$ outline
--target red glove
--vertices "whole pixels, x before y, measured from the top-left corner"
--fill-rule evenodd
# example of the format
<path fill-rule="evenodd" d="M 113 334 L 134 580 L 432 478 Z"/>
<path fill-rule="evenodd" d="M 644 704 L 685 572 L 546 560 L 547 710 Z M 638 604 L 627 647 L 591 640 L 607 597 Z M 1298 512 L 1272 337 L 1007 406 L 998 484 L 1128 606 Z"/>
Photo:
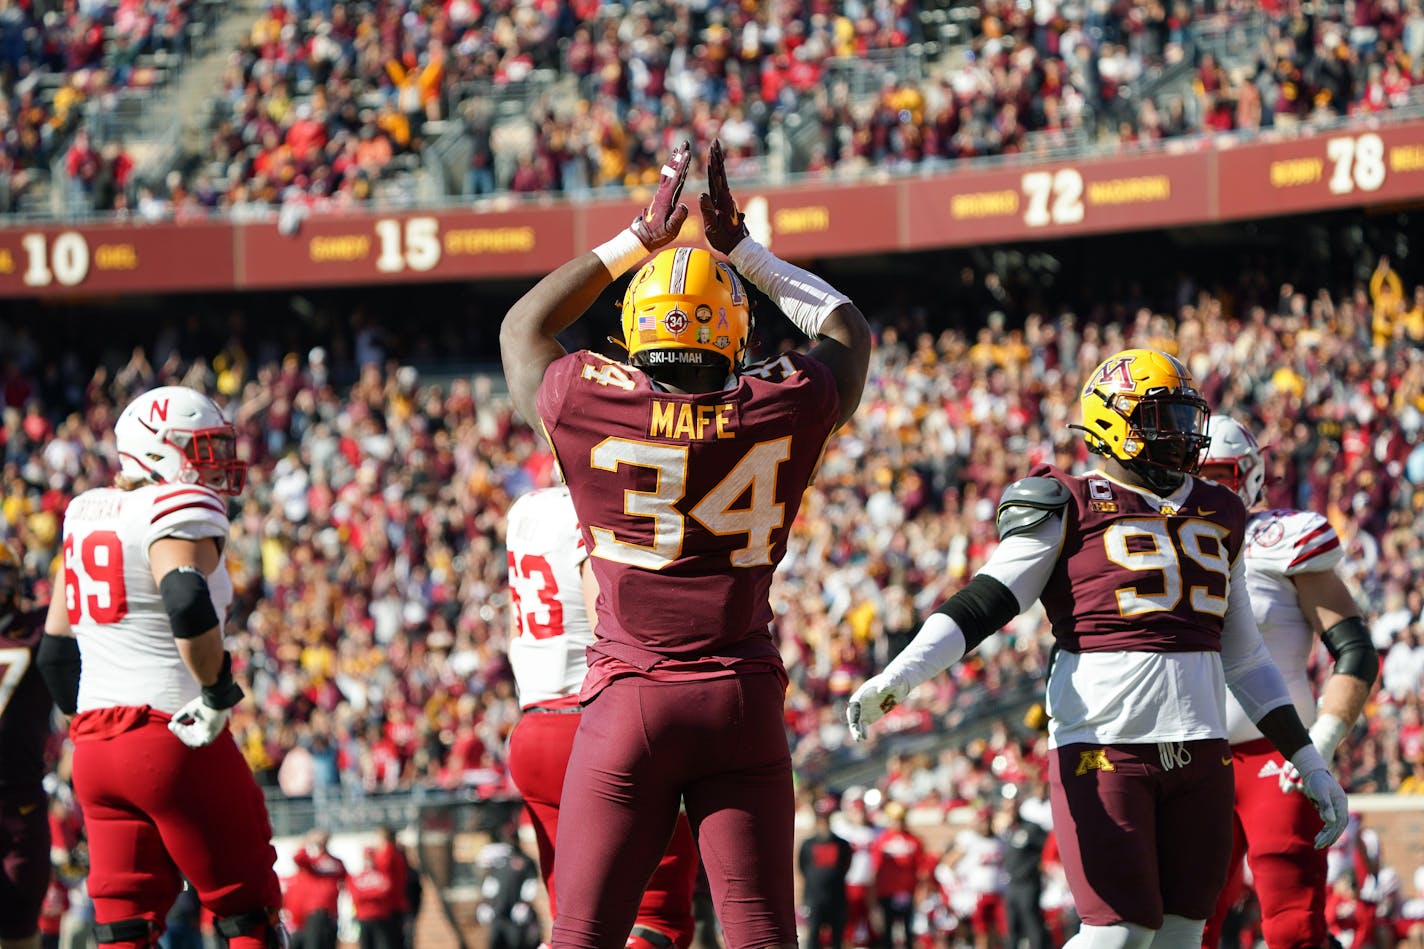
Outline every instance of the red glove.
<path fill-rule="evenodd" d="M 729 255 L 741 240 L 749 235 L 744 219 L 730 191 L 725 172 L 723 152 L 719 140 L 715 140 L 709 153 L 708 168 L 708 181 L 709 193 L 703 193 L 700 198 L 700 205 L 703 218 L 705 235 L 709 245 L 723 255 Z"/>
<path fill-rule="evenodd" d="M 662 168 L 658 187 L 652 201 L 643 214 L 634 220 L 631 229 L 649 253 L 655 251 L 676 240 L 689 213 L 687 206 L 678 203 L 684 186 L 691 158 L 690 143 L 686 142 L 674 149 L 666 164 Z"/>

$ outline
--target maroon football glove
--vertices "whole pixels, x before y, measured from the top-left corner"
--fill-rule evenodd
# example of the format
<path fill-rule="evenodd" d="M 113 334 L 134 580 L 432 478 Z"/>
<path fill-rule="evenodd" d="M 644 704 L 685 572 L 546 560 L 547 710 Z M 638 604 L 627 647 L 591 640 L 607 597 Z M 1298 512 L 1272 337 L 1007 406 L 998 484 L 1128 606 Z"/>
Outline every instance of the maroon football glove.
<path fill-rule="evenodd" d="M 700 203 L 706 237 L 710 247 L 724 255 L 729 255 L 739 242 L 749 234 L 743 217 L 729 188 L 725 171 L 723 151 L 718 140 L 714 140 L 709 154 L 708 167 L 708 183 L 709 193 L 702 193 Z"/>
<path fill-rule="evenodd" d="M 643 214 L 634 220 L 631 229 L 650 253 L 676 240 L 689 212 L 686 205 L 678 203 L 684 186 L 691 158 L 690 143 L 686 142 L 674 149 L 666 164 L 662 167 L 659 184 L 653 200 Z"/>

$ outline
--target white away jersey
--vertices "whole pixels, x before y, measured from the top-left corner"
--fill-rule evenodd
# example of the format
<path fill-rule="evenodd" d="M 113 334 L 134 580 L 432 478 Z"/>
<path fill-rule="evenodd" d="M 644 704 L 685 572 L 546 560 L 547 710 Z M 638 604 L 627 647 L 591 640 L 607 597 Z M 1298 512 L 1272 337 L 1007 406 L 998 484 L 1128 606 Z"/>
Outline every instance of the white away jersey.
<path fill-rule="evenodd" d="M 568 488 L 561 486 L 533 491 L 519 498 L 509 509 L 507 528 L 508 566 L 516 630 L 508 649 L 521 705 L 527 707 L 577 695 L 587 672 L 586 647 L 595 640 L 582 592 L 582 565 L 588 557 Z"/>
<path fill-rule="evenodd" d="M 1343 554 L 1338 535 L 1322 515 L 1309 511 L 1273 510 L 1255 514 L 1248 523 L 1243 553 L 1252 608 L 1261 636 L 1288 686 L 1295 707 L 1307 728 L 1316 720 L 1316 704 L 1306 667 L 1316 639 L 1301 610 L 1293 578 L 1298 574 L 1331 570 L 1341 561 Z M 1227 718 L 1230 740 L 1234 745 L 1264 737 L 1228 693 Z"/>
<path fill-rule="evenodd" d="M 72 501 L 64 514 L 63 541 L 66 604 L 69 622 L 79 642 L 82 664 L 77 710 L 146 705 L 171 714 L 199 695 L 201 688 L 181 659 L 158 587 L 152 576 L 148 553 L 152 544 L 162 538 L 196 539 L 215 538 L 225 547 L 230 532 L 225 498 L 202 485 L 147 485 L 130 491 L 108 488 L 89 490 Z M 206 579 L 217 616 L 225 617 L 233 597 L 233 587 L 224 562 Z"/>
<path fill-rule="evenodd" d="M 960 852 L 960 857 L 954 869 L 957 877 L 966 888 L 977 895 L 1000 893 L 1007 887 L 1007 872 L 1004 865 L 1006 849 L 1004 842 L 996 837 L 984 835 L 975 830 L 963 830 L 956 838 L 954 848 Z"/>

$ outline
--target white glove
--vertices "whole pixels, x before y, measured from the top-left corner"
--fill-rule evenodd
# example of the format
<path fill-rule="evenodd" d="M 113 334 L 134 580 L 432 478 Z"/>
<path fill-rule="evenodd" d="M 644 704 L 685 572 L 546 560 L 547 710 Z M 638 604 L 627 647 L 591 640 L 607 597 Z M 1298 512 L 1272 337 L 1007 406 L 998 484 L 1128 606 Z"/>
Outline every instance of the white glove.
<path fill-rule="evenodd" d="M 1348 799 L 1343 790 L 1326 766 L 1323 758 L 1313 744 L 1308 744 L 1292 755 L 1290 763 L 1299 774 L 1303 791 L 1315 806 L 1324 824 L 1314 841 L 1315 849 L 1324 849 L 1330 846 L 1343 834 L 1348 822 Z"/>
<path fill-rule="evenodd" d="M 866 681 L 853 694 L 847 707 L 847 719 L 852 739 L 857 742 L 865 740 L 868 726 L 879 720 L 903 700 L 909 690 L 903 682 L 896 677 L 882 673 Z"/>
<path fill-rule="evenodd" d="M 169 730 L 188 746 L 196 748 L 208 745 L 226 730 L 231 709 L 216 710 L 208 706 L 201 696 L 189 702 L 175 714 L 169 724 Z"/>

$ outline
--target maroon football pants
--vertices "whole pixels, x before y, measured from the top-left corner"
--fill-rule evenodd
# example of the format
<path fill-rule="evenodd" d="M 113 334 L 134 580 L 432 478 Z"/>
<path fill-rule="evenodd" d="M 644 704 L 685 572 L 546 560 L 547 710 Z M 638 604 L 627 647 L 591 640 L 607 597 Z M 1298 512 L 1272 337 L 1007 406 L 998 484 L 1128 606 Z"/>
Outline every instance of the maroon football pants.
<path fill-rule="evenodd" d="M 621 949 L 635 919 L 641 892 L 667 846 L 681 806 L 685 808 L 704 863 L 728 949 L 751 949 L 795 942 L 792 843 L 794 808 L 791 763 L 783 725 L 784 680 L 773 671 L 713 679 L 661 682 L 630 676 L 613 681 L 585 708 L 569 762 L 561 808 L 555 874 L 560 906 L 551 937 L 554 949 Z"/>
<path fill-rule="evenodd" d="M 551 915 L 557 918 L 556 892 L 553 880 L 561 799 L 574 738 L 582 716 L 577 708 L 552 711 L 529 710 L 520 718 L 509 739 L 509 771 L 524 800 L 536 837 L 541 872 L 548 891 Z M 651 928 L 672 940 L 679 949 L 687 949 L 693 938 L 692 896 L 697 872 L 697 855 L 691 830 L 685 815 L 679 815 L 672 837 L 640 900 L 635 924 Z"/>
<path fill-rule="evenodd" d="M 1286 760 L 1267 740 L 1261 739 L 1233 746 L 1235 792 L 1234 845 L 1230 866 L 1230 876 L 1204 933 L 1203 946 L 1218 946 L 1225 915 L 1242 893 L 1243 856 L 1249 856 L 1255 890 L 1260 903 L 1262 935 L 1269 949 L 1311 949 L 1326 945 L 1325 905 L 1328 852 L 1314 848 L 1314 838 L 1323 825 L 1319 813 L 1297 785 L 1281 785 Z"/>
<path fill-rule="evenodd" d="M 135 919 L 148 919 L 160 928 L 186 877 L 204 906 L 220 919 L 261 912 L 281 906 L 281 890 L 273 868 L 276 857 L 264 798 L 232 737 L 227 732 L 203 748 L 189 748 L 168 730 L 169 715 L 147 708 L 118 708 L 81 713 L 70 728 L 74 740 L 73 785 L 84 815 L 90 847 L 89 893 L 94 902 L 96 922 L 106 924 Z M 228 940 L 231 949 L 266 949 L 264 926 Z M 139 947 L 148 943 L 143 939 L 106 944 Z"/>
<path fill-rule="evenodd" d="M 1212 912 L 1225 879 L 1231 846 L 1232 761 L 1226 740 L 1202 740 L 1171 744 L 1167 750 L 1156 744 L 1092 745 L 1071 743 L 1050 753 L 1050 798 L 1055 831 L 1071 892 L 1083 923 L 1100 927 L 1127 921 L 1155 931 L 1162 926 L 1164 913 L 1204 921 Z"/>
<path fill-rule="evenodd" d="M 42 786 L 25 789 L 14 789 L 0 795 L 0 940 L 24 940 L 38 932 L 38 918 L 51 876 L 50 853 L 50 833 L 47 795 Z"/>

